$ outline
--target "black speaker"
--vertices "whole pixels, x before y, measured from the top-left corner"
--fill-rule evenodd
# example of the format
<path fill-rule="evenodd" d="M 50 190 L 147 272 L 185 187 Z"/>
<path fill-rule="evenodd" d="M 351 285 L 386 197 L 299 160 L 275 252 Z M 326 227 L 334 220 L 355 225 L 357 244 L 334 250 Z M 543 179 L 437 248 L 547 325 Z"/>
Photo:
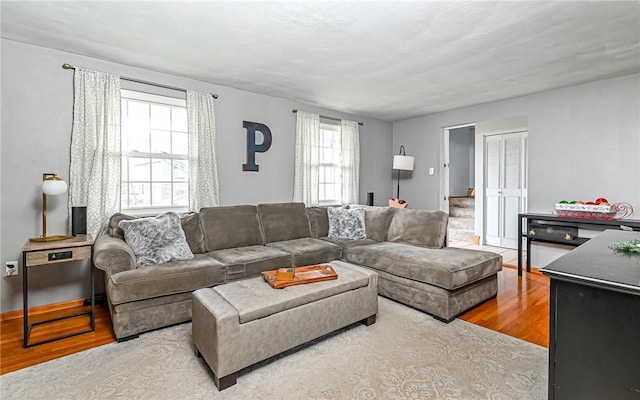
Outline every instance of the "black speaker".
<path fill-rule="evenodd" d="M 374 193 L 372 192 L 368 192 L 367 195 L 367 205 L 369 206 L 373 206 L 374 204 Z"/>
<path fill-rule="evenodd" d="M 86 220 L 87 206 L 81 207 L 72 207 L 72 236 L 82 236 L 87 234 Z"/>

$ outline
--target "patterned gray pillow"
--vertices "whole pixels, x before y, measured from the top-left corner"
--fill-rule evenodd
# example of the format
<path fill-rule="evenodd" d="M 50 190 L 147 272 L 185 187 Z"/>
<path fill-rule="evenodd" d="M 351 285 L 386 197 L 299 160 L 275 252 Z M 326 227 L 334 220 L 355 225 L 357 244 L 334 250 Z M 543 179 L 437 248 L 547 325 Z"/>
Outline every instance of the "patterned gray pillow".
<path fill-rule="evenodd" d="M 329 207 L 328 210 L 329 228 L 328 237 L 333 238 L 361 240 L 366 239 L 365 220 L 365 213 L 364 209 L 350 209 Z"/>
<path fill-rule="evenodd" d="M 122 220 L 117 225 L 123 230 L 126 243 L 131 247 L 137 258 L 137 266 L 140 267 L 151 265 L 156 265 L 177 260 L 188 260 L 194 257 L 187 243 L 184 232 L 181 226 L 181 221 L 179 215 L 173 212 L 168 212 L 152 218 L 142 218 L 130 220 Z"/>

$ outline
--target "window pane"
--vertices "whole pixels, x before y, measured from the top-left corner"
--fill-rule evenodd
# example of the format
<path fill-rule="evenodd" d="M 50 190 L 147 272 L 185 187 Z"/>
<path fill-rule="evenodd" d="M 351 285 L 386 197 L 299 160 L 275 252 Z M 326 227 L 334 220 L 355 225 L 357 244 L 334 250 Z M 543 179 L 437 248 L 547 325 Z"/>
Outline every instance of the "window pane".
<path fill-rule="evenodd" d="M 184 108 L 176 108 L 172 108 L 172 113 L 171 128 L 173 131 L 188 132 L 188 127 L 186 109 Z"/>
<path fill-rule="evenodd" d="M 129 183 L 129 207 L 148 207 L 151 205 L 150 198 L 150 183 Z"/>
<path fill-rule="evenodd" d="M 171 159 L 163 159 L 153 158 L 152 161 L 152 180 L 156 182 L 160 181 L 171 182 Z"/>
<path fill-rule="evenodd" d="M 170 106 L 165 106 L 154 104 L 150 105 L 151 114 L 150 115 L 150 127 L 153 129 L 166 129 L 170 126 L 171 110 Z"/>
<path fill-rule="evenodd" d="M 147 158 L 129 157 L 129 177 L 130 181 L 150 181 L 150 165 L 151 159 Z"/>
<path fill-rule="evenodd" d="M 335 178 L 334 177 L 334 168 L 328 167 L 325 170 L 325 182 L 328 183 L 333 183 Z"/>
<path fill-rule="evenodd" d="M 161 130 L 151 130 L 151 152 L 156 153 L 164 153 L 168 154 L 171 153 L 171 135 L 169 131 Z"/>
<path fill-rule="evenodd" d="M 171 206 L 172 200 L 172 196 L 171 183 L 152 183 L 152 207 L 164 206 L 166 207 Z"/>
<path fill-rule="evenodd" d="M 173 206 L 188 206 L 189 197 L 188 194 L 188 183 L 175 183 L 173 186 Z"/>
<path fill-rule="evenodd" d="M 184 182 L 188 181 L 188 160 L 173 160 L 173 180 L 179 182 Z"/>
<path fill-rule="evenodd" d="M 127 137 L 125 149 L 130 151 L 149 152 L 149 104 L 133 101 L 128 101 L 128 112 L 126 117 L 127 121 Z"/>
<path fill-rule="evenodd" d="M 172 150 L 173 154 L 188 155 L 188 133 L 173 132 L 172 137 Z"/>
<path fill-rule="evenodd" d="M 326 184 L 325 187 L 325 200 L 332 200 L 337 199 L 336 195 L 336 191 L 335 184 Z"/>

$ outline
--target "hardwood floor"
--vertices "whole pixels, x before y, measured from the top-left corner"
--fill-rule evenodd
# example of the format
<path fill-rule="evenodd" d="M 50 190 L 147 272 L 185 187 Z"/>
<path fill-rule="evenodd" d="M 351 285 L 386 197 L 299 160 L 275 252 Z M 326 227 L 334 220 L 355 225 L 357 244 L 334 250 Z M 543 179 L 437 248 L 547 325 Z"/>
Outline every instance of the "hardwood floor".
<path fill-rule="evenodd" d="M 462 315 L 460 319 L 543 346 L 548 347 L 549 326 L 548 322 L 549 308 L 549 279 L 539 273 L 534 272 L 518 279 L 516 269 L 506 267 L 498 275 L 499 288 L 497 297 L 484 303 Z M 96 331 L 28 348 L 23 348 L 22 319 L 19 313 L 12 313 L 12 318 L 4 318 L 0 323 L 0 375 L 115 341 L 108 309 L 105 305 L 96 305 Z M 41 326 L 34 328 L 31 338 L 35 340 L 58 335 L 66 331 L 79 330 L 89 325 L 88 317 L 79 317 Z M 79 311 L 82 307 L 77 305 L 63 310 L 47 311 L 30 318 L 30 322 L 51 318 L 60 315 Z"/>
<path fill-rule="evenodd" d="M 65 356 L 115 341 L 115 336 L 112 331 L 109 311 L 106 305 L 97 304 L 96 309 L 96 327 L 95 331 L 27 348 L 23 348 L 23 317 L 4 319 L 0 322 L 0 375 L 33 365 Z M 63 320 L 34 327 L 30 338 L 32 342 L 38 341 L 72 332 L 79 331 L 90 327 L 90 321 L 88 316 L 83 316 Z M 29 317 L 29 322 L 31 323 L 74 313 L 89 309 L 89 306 L 75 305 L 63 309 L 41 312 Z"/>
<path fill-rule="evenodd" d="M 550 280 L 535 269 L 530 273 L 524 273 L 522 277 L 518 277 L 517 269 L 505 266 L 498 276 L 498 293 L 497 297 L 482 304 L 463 314 L 460 319 L 545 347 L 549 346 L 549 298 Z"/>

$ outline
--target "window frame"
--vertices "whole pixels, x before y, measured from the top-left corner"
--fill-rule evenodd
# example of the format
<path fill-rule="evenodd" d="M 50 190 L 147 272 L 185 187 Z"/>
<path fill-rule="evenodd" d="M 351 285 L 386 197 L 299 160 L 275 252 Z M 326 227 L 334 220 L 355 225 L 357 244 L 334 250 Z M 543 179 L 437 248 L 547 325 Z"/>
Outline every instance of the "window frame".
<path fill-rule="evenodd" d="M 340 124 L 333 121 L 328 121 L 321 119 L 319 124 L 320 136 L 318 147 L 319 158 L 318 171 L 318 193 L 319 205 L 323 207 L 336 206 L 341 206 L 343 201 L 342 196 L 342 160 L 341 148 L 342 132 Z M 323 138 L 324 134 L 323 131 L 330 131 L 338 134 L 339 139 L 336 145 L 330 147 L 324 146 Z M 323 185 L 332 184 L 335 186 L 335 191 L 338 195 L 337 199 L 322 199 L 327 190 L 323 190 Z M 338 151 L 338 157 L 331 162 L 324 162 L 323 155 L 323 149 Z M 326 174 L 323 181 L 322 168 L 329 168 L 333 169 L 334 179 L 330 181 L 326 181 Z"/>
<path fill-rule="evenodd" d="M 121 197 L 120 202 L 121 212 L 136 216 L 154 216 L 165 212 L 172 211 L 181 214 L 189 211 L 190 197 L 189 199 L 188 146 L 186 154 L 182 154 L 162 152 L 153 152 L 151 148 L 146 152 L 125 150 L 125 137 L 123 133 L 121 143 L 122 172 L 120 178 Z M 123 192 L 124 184 L 133 183 L 148 183 L 150 191 L 153 191 L 153 183 L 171 183 L 171 202 L 173 203 L 173 184 L 186 184 L 187 188 L 186 192 L 187 200 L 186 205 L 168 205 L 153 206 L 153 192 L 150 193 L 149 202 L 151 206 L 132 207 L 128 206 L 130 185 L 127 189 L 125 198 Z M 130 100 L 149 104 L 149 123 L 148 134 L 151 141 L 154 130 L 168 131 L 171 135 L 175 132 L 187 134 L 187 144 L 188 142 L 188 125 L 186 131 L 172 130 L 172 115 L 170 113 L 168 129 L 151 128 L 151 104 L 171 107 L 184 108 L 186 116 L 186 99 L 183 99 L 128 89 L 121 89 L 121 96 L 122 118 L 121 124 L 124 128 L 125 113 L 129 112 L 125 107 L 125 102 Z M 132 158 L 149 159 L 152 164 L 154 159 L 167 160 L 171 163 L 170 171 L 171 179 L 153 181 L 153 165 L 149 166 L 149 181 L 131 180 L 129 164 L 125 169 L 125 162 Z M 174 176 L 173 160 L 185 160 L 187 165 L 187 178 L 183 181 L 176 180 Z"/>

